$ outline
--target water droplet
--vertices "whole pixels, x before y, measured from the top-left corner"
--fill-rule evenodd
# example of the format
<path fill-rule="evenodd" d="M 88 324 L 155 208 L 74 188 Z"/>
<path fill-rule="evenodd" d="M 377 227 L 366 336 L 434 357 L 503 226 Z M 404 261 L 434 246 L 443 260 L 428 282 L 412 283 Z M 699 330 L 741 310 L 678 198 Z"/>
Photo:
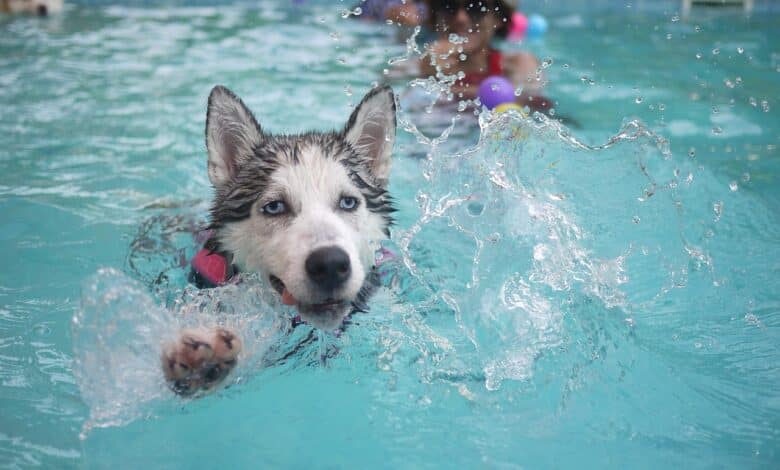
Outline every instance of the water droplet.
<path fill-rule="evenodd" d="M 459 56 L 459 60 L 462 61 L 466 61 L 467 59 L 467 55 L 462 53 Z"/>
<path fill-rule="evenodd" d="M 462 44 L 466 42 L 466 38 L 454 33 L 451 33 L 448 37 L 448 41 L 453 44 Z"/>
<path fill-rule="evenodd" d="M 663 103 L 659 103 L 658 106 L 659 111 L 665 111 L 665 104 Z"/>
<path fill-rule="evenodd" d="M 353 92 L 350 86 L 348 85 L 346 85 L 344 89 L 346 96 L 351 97 L 353 94 Z"/>
<path fill-rule="evenodd" d="M 750 181 L 750 174 L 746 172 L 747 173 L 743 173 L 742 177 L 742 181 L 746 183 Z"/>
<path fill-rule="evenodd" d="M 641 221 L 640 217 L 635 215 L 636 216 L 633 216 L 632 220 L 634 224 L 639 224 Z"/>
<path fill-rule="evenodd" d="M 638 97 L 635 98 L 635 103 L 637 104 L 641 104 L 643 100 L 643 98 L 638 96 Z"/>
<path fill-rule="evenodd" d="M 695 152 L 696 154 L 695 148 L 691 147 L 689 150 L 688 155 L 691 158 L 695 158 Z"/>
<path fill-rule="evenodd" d="M 722 134 L 723 131 L 721 127 L 717 126 L 714 126 L 712 129 L 712 133 L 716 135 L 718 135 Z"/>
<path fill-rule="evenodd" d="M 667 40 L 671 40 L 672 39 L 672 35 L 671 33 L 667 33 L 666 38 Z"/>
<path fill-rule="evenodd" d="M 337 60 L 339 64 L 345 65 L 347 63 L 346 59 L 342 57 Z M 386 68 L 385 70 L 387 70 Z"/>
<path fill-rule="evenodd" d="M 697 52 L 695 55 L 696 59 L 700 59 L 702 58 L 702 54 L 701 52 Z"/>
<path fill-rule="evenodd" d="M 712 50 L 712 54 L 714 55 L 718 55 L 720 53 L 720 49 L 719 48 L 715 48 Z"/>
<path fill-rule="evenodd" d="M 761 107 L 764 112 L 767 113 L 770 111 L 770 107 L 768 101 L 766 100 L 762 100 L 761 103 Z"/>
<path fill-rule="evenodd" d="M 458 103 L 458 111 L 461 112 L 465 111 L 467 107 L 467 105 L 466 101 L 460 100 Z"/>
<path fill-rule="evenodd" d="M 352 10 L 344 9 L 341 12 L 341 17 L 346 19 L 350 16 L 360 16 L 362 13 L 362 8 L 360 7 L 356 7 Z"/>
<path fill-rule="evenodd" d="M 716 106 L 712 106 L 711 110 L 712 114 L 718 114 L 719 112 L 719 108 Z"/>
<path fill-rule="evenodd" d="M 569 67 L 569 64 L 565 63 L 564 65 L 563 63 L 563 68 L 566 69 L 570 68 Z"/>
<path fill-rule="evenodd" d="M 673 22 L 678 22 L 680 18 L 678 18 L 680 17 L 676 15 L 671 18 L 672 23 Z"/>
<path fill-rule="evenodd" d="M 340 34 L 337 32 L 331 32 L 329 35 L 334 41 L 338 41 L 340 38 Z"/>
<path fill-rule="evenodd" d="M 523 91 L 523 86 L 518 86 L 514 91 L 514 95 L 520 97 Z"/>
<path fill-rule="evenodd" d="M 737 191 L 738 189 L 738 184 L 736 181 L 732 181 L 729 185 L 730 190 L 733 192 Z"/>
<path fill-rule="evenodd" d="M 549 67 L 553 64 L 553 60 L 551 57 L 547 57 L 542 61 L 541 66 L 541 68 L 545 69 Z"/>
<path fill-rule="evenodd" d="M 754 107 L 757 107 L 757 100 L 753 97 L 749 97 L 749 104 Z"/>
<path fill-rule="evenodd" d="M 718 201 L 713 204 L 713 210 L 715 214 L 714 222 L 718 222 L 719 221 L 722 215 L 723 207 L 723 203 L 722 201 Z"/>
<path fill-rule="evenodd" d="M 737 51 L 739 54 L 743 54 L 744 52 L 744 48 L 742 47 L 737 47 Z"/>
<path fill-rule="evenodd" d="M 550 108 L 548 111 L 548 115 L 551 117 L 555 116 L 556 112 L 554 108 Z"/>
<path fill-rule="evenodd" d="M 727 87 L 731 89 L 732 89 L 736 86 L 735 85 L 731 80 L 727 79 L 725 79 L 724 82 Z"/>
<path fill-rule="evenodd" d="M 699 25 L 695 25 L 694 27 L 694 31 L 697 33 L 701 32 L 702 29 L 701 28 Z"/>
<path fill-rule="evenodd" d="M 389 75 L 389 71 L 386 67 L 384 70 L 383 68 L 383 75 Z"/>
<path fill-rule="evenodd" d="M 735 81 L 736 85 L 741 86 L 742 82 L 741 76 L 740 78 L 739 76 L 735 78 Z"/>

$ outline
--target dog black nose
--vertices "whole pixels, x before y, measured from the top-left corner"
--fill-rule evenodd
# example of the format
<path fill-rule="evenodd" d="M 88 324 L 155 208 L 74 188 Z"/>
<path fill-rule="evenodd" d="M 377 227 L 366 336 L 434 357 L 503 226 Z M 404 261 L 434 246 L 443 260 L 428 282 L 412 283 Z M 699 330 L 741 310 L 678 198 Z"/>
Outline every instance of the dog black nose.
<path fill-rule="evenodd" d="M 38 15 L 42 16 L 46 16 L 48 12 L 47 9 L 48 8 L 44 5 L 39 5 L 37 9 L 37 11 Z"/>
<path fill-rule="evenodd" d="M 349 278 L 351 273 L 351 268 L 349 256 L 344 250 L 338 247 L 323 247 L 312 252 L 307 258 L 305 264 L 306 271 L 310 279 L 319 287 L 327 291 L 332 291 L 336 289 L 346 282 Z"/>

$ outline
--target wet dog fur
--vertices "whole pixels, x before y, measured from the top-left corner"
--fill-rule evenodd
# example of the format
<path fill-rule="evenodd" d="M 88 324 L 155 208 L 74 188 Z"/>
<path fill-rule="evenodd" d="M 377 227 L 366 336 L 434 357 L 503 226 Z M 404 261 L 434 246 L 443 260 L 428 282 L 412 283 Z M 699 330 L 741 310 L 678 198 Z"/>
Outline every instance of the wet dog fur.
<path fill-rule="evenodd" d="M 304 322 L 326 331 L 337 329 L 351 312 L 362 309 L 376 281 L 375 257 L 380 241 L 388 237 L 394 209 L 387 189 L 396 125 L 394 94 L 387 86 L 372 89 L 354 110 L 342 131 L 312 132 L 296 135 L 273 135 L 265 133 L 245 104 L 227 88 L 216 86 L 209 95 L 206 128 L 206 145 L 208 152 L 208 176 L 215 190 L 211 213 L 212 237 L 206 248 L 223 256 L 239 272 L 258 273 L 278 291 L 284 303 L 295 307 Z M 184 330 L 177 341 L 165 347 L 162 357 L 163 372 L 174 390 L 184 395 L 212 387 L 223 379 L 235 365 L 242 347 L 237 334 L 223 329 Z"/>

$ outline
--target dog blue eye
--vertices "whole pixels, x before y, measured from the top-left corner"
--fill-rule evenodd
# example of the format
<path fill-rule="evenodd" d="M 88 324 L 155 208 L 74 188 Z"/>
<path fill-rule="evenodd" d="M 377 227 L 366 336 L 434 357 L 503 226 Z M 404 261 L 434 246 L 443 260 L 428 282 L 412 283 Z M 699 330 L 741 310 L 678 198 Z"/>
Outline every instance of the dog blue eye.
<path fill-rule="evenodd" d="M 339 202 L 339 206 L 342 210 L 349 211 L 356 210 L 358 203 L 357 199 L 353 197 L 346 196 L 341 198 Z"/>
<path fill-rule="evenodd" d="M 286 211 L 286 207 L 284 202 L 280 201 L 272 201 L 267 204 L 262 208 L 262 212 L 268 215 L 280 215 Z"/>

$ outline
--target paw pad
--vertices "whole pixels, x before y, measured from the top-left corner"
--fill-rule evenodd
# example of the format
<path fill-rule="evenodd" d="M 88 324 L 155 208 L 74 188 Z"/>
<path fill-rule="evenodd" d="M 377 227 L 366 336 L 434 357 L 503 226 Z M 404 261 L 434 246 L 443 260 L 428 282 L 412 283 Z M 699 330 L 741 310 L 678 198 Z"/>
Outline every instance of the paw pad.
<path fill-rule="evenodd" d="M 237 357 L 241 350 L 241 342 L 237 335 L 230 331 L 223 328 L 209 329 L 185 330 L 175 342 L 165 347 L 161 359 L 164 374 L 172 389 L 177 393 L 183 395 L 190 395 L 201 390 L 208 390 L 224 380 L 237 363 Z"/>

